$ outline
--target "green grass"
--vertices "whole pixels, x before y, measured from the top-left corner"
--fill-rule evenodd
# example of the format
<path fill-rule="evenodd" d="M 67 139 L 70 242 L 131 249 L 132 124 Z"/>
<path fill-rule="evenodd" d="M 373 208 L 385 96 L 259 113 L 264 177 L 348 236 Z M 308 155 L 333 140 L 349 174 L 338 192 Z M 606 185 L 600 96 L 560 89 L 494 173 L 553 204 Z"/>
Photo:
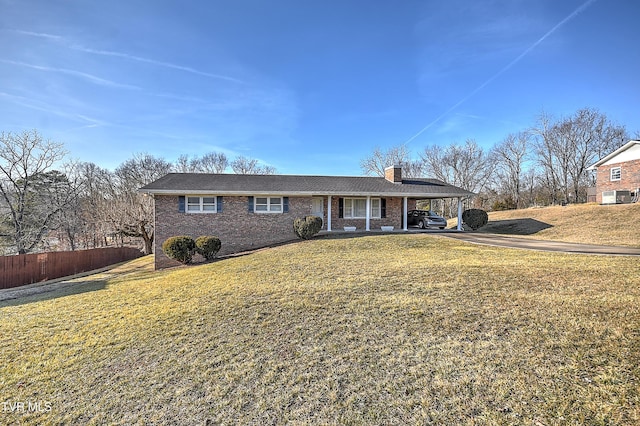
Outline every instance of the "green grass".
<path fill-rule="evenodd" d="M 640 424 L 640 271 L 637 258 L 569 255 L 478 246 L 427 235 L 383 235 L 343 239 L 324 238 L 283 246 L 209 264 L 157 272 L 145 270 L 149 257 L 133 261 L 134 272 L 119 278 L 99 276 L 91 291 L 83 292 L 81 283 L 77 293 L 46 294 L 0 304 L 0 401 L 39 401 L 51 405 L 51 411 L 37 414 L 0 412 L 0 423 L 47 424 L 197 424 L 312 424 Z"/>

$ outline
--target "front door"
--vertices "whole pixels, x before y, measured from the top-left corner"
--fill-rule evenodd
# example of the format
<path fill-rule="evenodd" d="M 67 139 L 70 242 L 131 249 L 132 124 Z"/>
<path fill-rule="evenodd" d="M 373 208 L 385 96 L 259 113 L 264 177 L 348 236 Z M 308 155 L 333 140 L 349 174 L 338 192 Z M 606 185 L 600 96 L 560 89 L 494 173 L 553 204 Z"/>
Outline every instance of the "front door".
<path fill-rule="evenodd" d="M 312 197 L 312 202 L 311 215 L 316 216 L 317 216 L 323 219 L 323 228 L 325 228 L 324 223 L 323 207 L 324 201 L 323 197 Z"/>

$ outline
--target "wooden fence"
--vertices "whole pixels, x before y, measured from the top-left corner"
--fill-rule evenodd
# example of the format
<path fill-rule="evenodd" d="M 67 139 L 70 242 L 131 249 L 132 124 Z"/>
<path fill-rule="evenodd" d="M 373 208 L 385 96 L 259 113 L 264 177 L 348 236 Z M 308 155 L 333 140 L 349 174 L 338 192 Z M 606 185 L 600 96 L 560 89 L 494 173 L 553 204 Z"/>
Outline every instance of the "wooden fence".
<path fill-rule="evenodd" d="M 103 248 L 73 251 L 38 253 L 0 257 L 0 289 L 12 288 L 23 285 L 72 275 L 101 268 L 110 265 L 142 256 L 140 249 L 128 247 L 119 247 L 115 248 Z"/>

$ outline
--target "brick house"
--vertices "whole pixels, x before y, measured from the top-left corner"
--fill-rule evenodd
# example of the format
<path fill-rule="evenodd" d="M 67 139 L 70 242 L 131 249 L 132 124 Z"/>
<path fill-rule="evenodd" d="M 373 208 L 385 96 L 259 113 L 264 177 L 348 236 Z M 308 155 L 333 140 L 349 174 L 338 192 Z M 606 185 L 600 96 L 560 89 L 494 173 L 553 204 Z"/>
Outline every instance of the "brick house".
<path fill-rule="evenodd" d="M 155 227 L 154 251 L 156 269 L 178 264 L 165 256 L 161 248 L 162 243 L 171 236 L 188 235 L 195 237 L 202 235 L 215 235 L 222 240 L 221 254 L 229 254 L 296 239 L 293 229 L 293 219 L 313 214 L 323 218 L 323 231 L 344 231 L 347 226 L 362 231 L 388 229 L 407 230 L 406 212 L 415 208 L 417 199 L 458 198 L 458 217 L 462 214 L 462 200 L 475 194 L 435 179 L 402 179 L 402 169 L 396 166 L 387 168 L 385 177 L 362 177 L 224 174 L 171 173 L 143 187 L 139 191 L 154 197 Z"/>
<path fill-rule="evenodd" d="M 631 140 L 626 144 L 600 160 L 587 169 L 596 171 L 595 202 L 602 204 L 611 204 L 620 203 L 637 202 L 640 195 L 640 141 L 636 140 Z"/>

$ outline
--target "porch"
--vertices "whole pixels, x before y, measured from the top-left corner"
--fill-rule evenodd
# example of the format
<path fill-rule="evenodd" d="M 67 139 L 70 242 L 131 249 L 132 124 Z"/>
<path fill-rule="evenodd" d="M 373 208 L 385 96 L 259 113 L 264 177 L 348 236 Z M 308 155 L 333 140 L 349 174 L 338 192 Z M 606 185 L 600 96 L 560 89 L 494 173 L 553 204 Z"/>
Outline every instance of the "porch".
<path fill-rule="evenodd" d="M 311 214 L 323 218 L 323 232 L 387 232 L 400 231 L 405 232 L 409 231 L 407 212 L 416 209 L 417 200 L 427 200 L 431 198 L 399 197 L 379 197 L 370 195 L 357 197 L 327 195 L 323 196 L 312 196 Z M 450 197 L 457 200 L 457 231 L 462 231 L 463 197 Z"/>

